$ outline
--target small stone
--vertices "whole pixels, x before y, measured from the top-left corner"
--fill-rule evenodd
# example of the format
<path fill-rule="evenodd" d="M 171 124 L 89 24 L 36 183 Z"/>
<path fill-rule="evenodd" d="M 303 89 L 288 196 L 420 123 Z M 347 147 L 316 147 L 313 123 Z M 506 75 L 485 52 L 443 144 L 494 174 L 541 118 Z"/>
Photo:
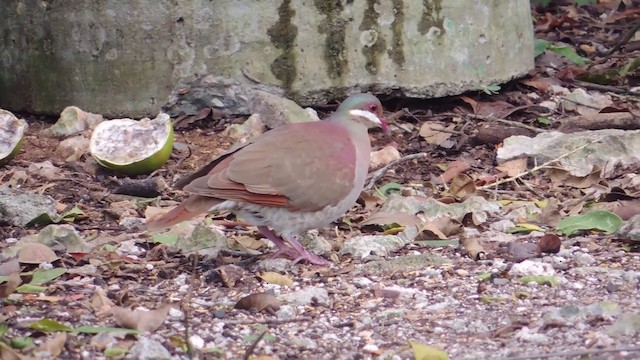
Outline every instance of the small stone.
<path fill-rule="evenodd" d="M 456 272 L 455 273 L 460 276 L 467 276 L 469 275 L 469 271 L 468 271 L 464 269 L 458 269 L 454 271 Z"/>
<path fill-rule="evenodd" d="M 285 301 L 291 304 L 298 305 L 304 305 L 317 304 L 325 306 L 330 306 L 330 300 L 329 295 L 326 289 L 318 287 L 309 287 L 281 296 Z"/>
<path fill-rule="evenodd" d="M 608 281 L 606 285 L 605 284 L 605 288 L 609 293 L 613 293 L 619 290 L 622 286 L 621 284 L 618 284 L 611 281 Z"/>
<path fill-rule="evenodd" d="M 379 351 L 379 347 L 377 345 L 373 344 L 366 344 L 362 349 L 363 352 L 372 353 L 376 353 Z"/>
<path fill-rule="evenodd" d="M 203 348 L 204 348 L 204 339 L 201 337 L 197 335 L 193 335 L 189 337 L 189 342 L 193 348 L 199 350 Z"/>
<path fill-rule="evenodd" d="M 168 314 L 169 318 L 173 319 L 174 320 L 180 320 L 184 318 L 184 313 L 180 310 L 176 308 L 172 307 L 171 309 L 170 307 Z"/>
<path fill-rule="evenodd" d="M 498 286 L 507 285 L 509 282 L 509 280 L 505 278 L 496 278 L 492 280 L 492 282 L 493 284 Z"/>
<path fill-rule="evenodd" d="M 509 276 L 516 277 L 529 275 L 550 276 L 555 275 L 555 271 L 551 264 L 533 261 L 531 260 L 526 260 L 519 263 L 514 264 L 509 272 Z"/>
<path fill-rule="evenodd" d="M 353 279 L 352 282 L 356 287 L 361 288 L 366 288 L 370 287 L 373 283 L 374 282 L 365 277 L 357 277 Z"/>
<path fill-rule="evenodd" d="M 169 351 L 160 343 L 154 340 L 152 340 L 146 337 L 141 337 L 131 348 L 128 354 L 127 358 L 131 359 L 142 360 L 156 360 L 171 359 L 171 355 Z"/>
<path fill-rule="evenodd" d="M 149 263 L 145 264 L 145 269 L 149 271 L 153 270 L 154 269 L 154 265 Z"/>
<path fill-rule="evenodd" d="M 596 261 L 591 255 L 583 252 L 576 252 L 575 255 L 575 260 L 577 265 L 580 266 L 589 266 L 593 265 Z"/>

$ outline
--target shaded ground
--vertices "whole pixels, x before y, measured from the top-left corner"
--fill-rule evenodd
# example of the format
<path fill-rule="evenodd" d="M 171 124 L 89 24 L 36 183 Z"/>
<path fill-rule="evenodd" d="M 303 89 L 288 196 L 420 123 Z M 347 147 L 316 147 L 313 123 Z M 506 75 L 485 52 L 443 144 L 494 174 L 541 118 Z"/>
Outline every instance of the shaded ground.
<path fill-rule="evenodd" d="M 247 356 L 284 359 L 311 358 L 359 359 L 380 356 L 412 358 L 409 340 L 444 349 L 453 359 L 542 357 L 573 358 L 579 355 L 559 355 L 569 351 L 581 351 L 595 358 L 640 358 L 640 329 L 619 324 L 624 319 L 640 324 L 640 256 L 626 250 L 611 236 L 562 237 L 562 251 L 541 259 L 555 270 L 558 285 L 523 284 L 510 272 L 515 262 L 489 225 L 502 219 L 495 217 L 476 229 L 469 225 L 465 236 L 476 237 L 488 248 L 486 259 L 474 261 L 458 246 L 438 247 L 421 240 L 388 257 L 357 259 L 342 255 L 333 267 L 320 267 L 250 258 L 231 252 L 215 258 L 178 253 L 168 246 L 149 243 L 148 236 L 121 223 L 126 217 L 144 217 L 145 203 L 115 193 L 124 177 L 97 168 L 88 155 L 78 162 L 66 163 L 56 152 L 59 141 L 37 135 L 56 120 L 25 115 L 31 126 L 21 155 L 0 171 L 0 182 L 54 197 L 61 210 L 77 205 L 87 216 L 72 223 L 85 240 L 116 246 L 127 240 L 134 240 L 125 250 L 101 246 L 82 257 L 62 253 L 60 266 L 75 270 L 95 266 L 91 270 L 68 273 L 48 284 L 46 296 L 26 294 L 3 301 L 0 313 L 9 329 L 4 338 L 32 337 L 38 345 L 52 336 L 27 326 L 36 319 L 48 318 L 70 325 L 116 326 L 114 316 L 103 314 L 95 303 L 95 291 L 102 290 L 113 304 L 130 308 L 156 309 L 169 302 L 177 306 L 155 317 L 168 320 L 156 331 L 144 338 L 160 343 L 173 354 L 186 357 L 188 338 L 195 346 L 194 357 L 238 359 Z M 399 163 L 378 180 L 378 185 L 395 182 L 424 191 L 428 196 L 441 197 L 447 188 L 439 179 L 445 166 L 464 158 L 471 165 L 464 171 L 478 187 L 508 176 L 495 167 L 495 148 L 504 138 L 516 134 L 530 135 L 553 128 L 572 130 L 609 127 L 638 130 L 638 120 L 603 124 L 595 115 L 583 116 L 560 105 L 554 110 L 539 105 L 545 101 L 558 102 L 552 85 L 611 93 L 613 104 L 604 112 L 639 114 L 637 88 L 640 78 L 636 67 L 623 74 L 619 69 L 640 58 L 640 38 L 624 38 L 639 20 L 637 7 L 608 8 L 606 4 L 581 7 L 561 6 L 533 10 L 538 38 L 566 42 L 582 56 L 595 61 L 592 65 L 575 65 L 552 51 L 538 58 L 536 68 L 527 78 L 504 85 L 498 94 L 472 93 L 459 97 L 426 101 L 387 99 L 384 106 L 396 123 L 391 136 L 371 133 L 374 149 L 393 144 L 404 155 L 426 151 L 428 158 Z M 242 119 L 206 119 L 197 122 L 176 133 L 176 141 L 189 146 L 179 146 L 168 163 L 150 177 L 157 177 L 169 184 L 232 145 L 233 140 L 219 134 L 226 124 Z M 507 183 L 495 191 L 476 191 L 490 199 L 537 200 L 555 198 L 562 205 L 585 196 L 582 190 L 555 185 L 542 173 L 526 175 L 525 183 Z M 99 358 L 106 349 L 130 347 L 138 338 L 103 333 L 98 335 L 70 334 L 60 358 Z M 377 226 L 358 227 L 358 223 L 370 214 L 360 203 L 342 222 L 322 231 L 336 251 L 345 240 L 360 233 L 379 234 L 385 230 Z M 270 290 L 286 300 L 278 310 L 257 312 L 232 308 L 241 297 Z M 418 132 L 426 121 L 443 124 L 451 135 L 447 144 L 430 143 Z M 247 236 L 257 239 L 257 233 L 224 215 L 215 219 L 229 237 Z M 267 270 L 275 270 L 295 281 L 291 287 L 268 284 L 255 275 Z M 151 203 L 167 207 L 186 196 L 160 185 L 162 195 Z M 41 229 L 2 226 L 0 237 L 18 239 Z M 45 177 L 29 166 L 48 160 L 61 170 L 54 177 Z M 635 174 L 628 167 L 597 183 L 599 187 L 614 179 Z M 638 194 L 640 181 L 624 189 L 629 194 Z M 112 204 L 128 200 L 126 210 Z M 559 207 L 562 217 L 574 207 Z M 625 348 L 630 351 L 605 352 L 611 348 Z M 523 235 L 521 239 L 535 243 L 535 239 Z M 603 20 L 601 14 L 609 14 L 612 21 Z M 478 276 L 492 274 L 487 282 Z"/>

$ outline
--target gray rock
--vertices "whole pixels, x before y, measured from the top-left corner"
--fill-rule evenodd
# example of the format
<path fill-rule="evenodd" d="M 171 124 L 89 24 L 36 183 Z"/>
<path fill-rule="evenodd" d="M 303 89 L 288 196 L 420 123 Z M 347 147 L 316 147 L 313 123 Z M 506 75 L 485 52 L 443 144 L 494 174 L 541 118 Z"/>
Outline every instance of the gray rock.
<path fill-rule="evenodd" d="M 48 214 L 50 218 L 58 217 L 55 208 L 55 201 L 52 197 L 28 192 L 22 190 L 5 187 L 0 187 L 0 223 L 5 223 L 10 225 L 24 227 L 31 221 L 42 214 Z"/>
<path fill-rule="evenodd" d="M 314 121 L 313 117 L 308 112 L 293 101 L 265 91 L 258 90 L 253 92 L 253 96 L 249 103 L 251 112 L 255 114 L 259 114 L 263 124 L 269 128 L 275 128 L 286 124 L 302 122 Z"/>
<path fill-rule="evenodd" d="M 279 3 L 249 0 L 221 0 L 163 1 L 144 0 L 133 2 L 101 3 L 45 2 L 43 7 L 17 1 L 0 1 L 0 14 L 5 14 L 0 31 L 8 37 L 0 43 L 3 65 L 0 71 L 0 106 L 42 112 L 56 113 L 73 99 L 74 105 L 111 117 L 154 114 L 167 97 L 172 94 L 165 110 L 175 116 L 179 112 L 194 114 L 206 107 L 222 108 L 224 112 L 248 114 L 248 101 L 253 90 L 260 89 L 287 96 L 304 105 L 323 103 L 352 93 L 365 91 L 413 97 L 433 97 L 456 94 L 507 81 L 524 74 L 533 68 L 533 32 L 531 28 L 529 0 L 469 2 L 465 0 L 433 1 L 409 0 L 394 2 L 344 1 L 337 2 L 293 0 Z"/>
<path fill-rule="evenodd" d="M 640 130 L 629 131 L 613 129 L 591 131 L 583 131 L 566 134 L 555 131 L 542 133 L 532 138 L 524 136 L 513 136 L 504 140 L 503 146 L 497 150 L 497 162 L 502 162 L 525 155 L 535 158 L 539 165 L 550 160 L 562 157 L 558 162 L 558 167 L 577 177 L 583 177 L 592 173 L 596 167 L 603 169 L 605 175 L 610 173 L 618 165 L 627 165 L 637 163 L 640 158 Z M 580 149 L 576 150 L 591 141 L 600 140 Z"/>
<path fill-rule="evenodd" d="M 292 266 L 292 261 L 288 259 L 282 258 L 266 258 L 268 259 L 261 260 L 257 262 L 258 268 L 264 271 L 285 272 L 290 270 Z"/>
<path fill-rule="evenodd" d="M 141 337 L 131 348 L 127 356 L 127 359 L 138 360 L 156 360 L 171 359 L 172 357 L 170 352 L 160 343 L 147 337 Z"/>
<path fill-rule="evenodd" d="M 328 293 L 326 289 L 318 287 L 308 287 L 303 289 L 287 294 L 282 295 L 281 298 L 288 303 L 296 305 L 304 305 L 317 304 L 325 306 L 330 306 L 330 298 Z"/>
<path fill-rule="evenodd" d="M 407 244 L 407 242 L 398 236 L 392 235 L 367 235 L 363 236 L 357 236 L 350 239 L 345 242 L 339 252 L 340 255 L 350 254 L 356 258 L 365 258 L 374 255 L 381 256 L 385 256 L 390 253 L 398 250 Z"/>
<path fill-rule="evenodd" d="M 621 238 L 626 239 L 637 241 L 640 241 L 640 215 L 636 215 L 631 218 L 627 220 L 621 228 L 617 231 L 616 235 Z"/>

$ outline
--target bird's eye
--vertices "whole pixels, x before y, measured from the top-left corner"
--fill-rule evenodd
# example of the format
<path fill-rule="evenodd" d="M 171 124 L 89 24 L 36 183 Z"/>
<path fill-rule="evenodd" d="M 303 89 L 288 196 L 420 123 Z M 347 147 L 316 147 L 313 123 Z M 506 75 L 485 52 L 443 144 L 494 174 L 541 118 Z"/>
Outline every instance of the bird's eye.
<path fill-rule="evenodd" d="M 370 106 L 370 110 L 373 112 L 377 111 L 377 105 L 374 104 Z"/>

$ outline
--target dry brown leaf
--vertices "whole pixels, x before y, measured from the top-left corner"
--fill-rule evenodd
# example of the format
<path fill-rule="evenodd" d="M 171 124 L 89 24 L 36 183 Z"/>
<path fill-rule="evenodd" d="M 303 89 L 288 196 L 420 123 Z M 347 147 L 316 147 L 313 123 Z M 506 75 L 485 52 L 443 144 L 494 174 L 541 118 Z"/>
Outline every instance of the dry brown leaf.
<path fill-rule="evenodd" d="M 457 160 L 447 165 L 447 171 L 442 173 L 438 179 L 445 183 L 449 182 L 458 175 L 468 170 L 471 165 L 468 161 L 464 160 Z"/>
<path fill-rule="evenodd" d="M 523 173 L 527 170 L 527 158 L 518 158 L 520 159 L 515 159 L 507 161 L 495 167 L 501 171 L 506 172 L 509 177 L 514 177 Z"/>
<path fill-rule="evenodd" d="M 148 311 L 138 310 L 131 310 L 127 308 L 117 306 L 112 308 L 112 313 L 118 325 L 129 329 L 133 329 L 145 332 L 152 332 L 158 329 L 166 319 L 169 311 L 173 305 L 166 304 L 157 309 Z"/>
<path fill-rule="evenodd" d="M 230 288 L 234 287 L 237 282 L 241 282 L 246 275 L 246 270 L 243 268 L 236 265 L 231 264 L 227 264 L 219 267 L 215 270 L 220 279 L 224 286 Z"/>
<path fill-rule="evenodd" d="M 26 357 L 22 355 L 17 351 L 9 347 L 10 346 L 4 343 L 5 342 L 0 342 L 0 360 L 22 360 L 27 359 Z"/>
<path fill-rule="evenodd" d="M 588 175 L 584 177 L 578 177 L 571 175 L 568 171 L 560 169 L 550 169 L 548 172 L 548 176 L 551 181 L 557 186 L 568 186 L 580 189 L 584 189 L 589 188 L 601 181 L 600 169 L 598 167 L 594 167 L 594 171 Z"/>
<path fill-rule="evenodd" d="M 457 199 L 465 199 L 472 195 L 476 192 L 476 188 L 474 180 L 469 176 L 465 174 L 460 174 L 455 176 L 452 180 L 451 184 L 447 193 L 453 196 Z"/>
<path fill-rule="evenodd" d="M 453 135 L 449 132 L 445 132 L 441 130 L 453 130 L 454 126 L 453 124 L 446 128 L 442 125 L 438 123 L 430 122 L 424 122 L 420 129 L 419 135 L 423 137 L 428 144 L 441 145 L 445 141 L 449 139 Z"/>
<path fill-rule="evenodd" d="M 246 296 L 239 300 L 234 307 L 234 308 L 238 309 L 260 311 L 265 311 L 271 314 L 275 314 L 276 311 L 280 308 L 281 304 L 279 300 L 272 294 L 264 292 L 265 293 L 257 293 Z"/>
<path fill-rule="evenodd" d="M 461 223 L 449 217 L 439 217 L 432 220 L 428 220 L 421 215 L 418 215 L 422 222 L 421 225 L 422 233 L 428 231 L 442 240 L 447 239 L 453 235 L 459 234 L 463 227 Z M 424 234 L 419 234 L 420 238 L 424 238 Z"/>
<path fill-rule="evenodd" d="M 232 239 L 243 247 L 247 249 L 256 250 L 264 246 L 266 242 L 262 239 L 256 239 L 253 237 L 242 235 L 235 237 Z"/>
<path fill-rule="evenodd" d="M 284 275 L 274 272 L 265 272 L 261 274 L 258 276 L 264 281 L 271 284 L 274 284 L 282 286 L 286 286 L 290 287 L 293 286 L 294 281 L 290 278 Z"/>
<path fill-rule="evenodd" d="M 390 163 L 401 158 L 402 156 L 396 147 L 389 145 L 377 151 L 372 151 L 370 154 L 370 168 L 374 169 Z"/>
<path fill-rule="evenodd" d="M 538 239 L 537 248 L 538 253 L 559 253 L 562 243 L 560 239 L 557 235 L 553 234 L 546 234 Z"/>
<path fill-rule="evenodd" d="M 618 206 L 614 207 L 610 210 L 617 215 L 623 220 L 628 220 L 632 217 L 640 213 L 640 199 L 635 199 L 633 200 L 622 200 L 618 202 Z"/>
<path fill-rule="evenodd" d="M 477 238 L 461 237 L 460 243 L 465 251 L 472 259 L 477 260 L 483 259 L 485 257 L 486 251 L 479 242 Z"/>
<path fill-rule="evenodd" d="M 109 313 L 114 305 L 114 303 L 110 300 L 106 294 L 102 289 L 97 289 L 94 293 L 91 299 L 91 305 L 95 313 L 96 317 L 101 317 Z"/>
<path fill-rule="evenodd" d="M 370 210 L 376 208 L 384 203 L 385 199 L 381 197 L 374 195 L 367 193 L 369 192 L 362 191 L 360 195 L 360 199 L 364 204 L 364 209 L 366 210 Z"/>
<path fill-rule="evenodd" d="M 67 339 L 67 332 L 58 332 L 50 339 L 43 344 L 38 348 L 38 352 L 47 352 L 51 354 L 52 358 L 55 358 L 61 354 L 64 349 Z"/>
<path fill-rule="evenodd" d="M 14 293 L 17 288 L 22 282 L 19 272 L 15 272 L 9 275 L 5 283 L 0 284 L 0 298 L 5 298 Z"/>
<path fill-rule="evenodd" d="M 18 259 L 12 258 L 0 264 L 0 276 L 6 276 L 11 274 L 15 272 L 19 272 L 21 269 Z"/>
<path fill-rule="evenodd" d="M 417 216 L 404 212 L 397 212 L 393 213 L 385 212 L 376 212 L 359 224 L 362 226 L 367 225 L 383 225 L 398 224 L 404 226 L 413 226 L 418 225 L 420 221 Z"/>
<path fill-rule="evenodd" d="M 58 260 L 59 258 L 48 246 L 38 243 L 26 243 L 19 250 L 17 258 L 20 263 L 33 264 L 50 263 Z"/>

